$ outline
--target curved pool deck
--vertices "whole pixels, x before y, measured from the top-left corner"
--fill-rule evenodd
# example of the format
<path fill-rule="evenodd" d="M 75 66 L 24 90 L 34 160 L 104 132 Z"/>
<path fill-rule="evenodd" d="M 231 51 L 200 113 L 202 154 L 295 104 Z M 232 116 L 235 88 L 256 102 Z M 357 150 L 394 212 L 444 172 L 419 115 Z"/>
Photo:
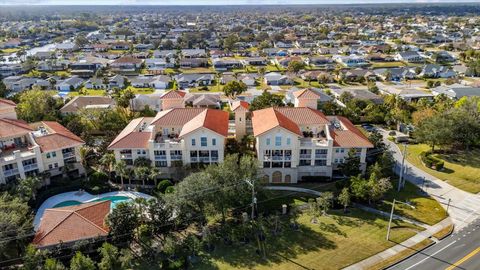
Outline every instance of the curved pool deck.
<path fill-rule="evenodd" d="M 128 197 L 132 199 L 141 198 L 150 199 L 155 197 L 143 193 L 132 191 L 119 191 L 111 192 L 95 195 L 93 195 L 85 191 L 81 192 L 77 191 L 68 192 L 55 195 L 49 198 L 40 206 L 35 215 L 34 221 L 34 225 L 35 231 L 39 227 L 40 221 L 45 209 L 52 208 L 61 203 L 67 201 L 76 201 L 84 203 L 95 201 L 106 197 L 117 196 L 121 196 Z"/>

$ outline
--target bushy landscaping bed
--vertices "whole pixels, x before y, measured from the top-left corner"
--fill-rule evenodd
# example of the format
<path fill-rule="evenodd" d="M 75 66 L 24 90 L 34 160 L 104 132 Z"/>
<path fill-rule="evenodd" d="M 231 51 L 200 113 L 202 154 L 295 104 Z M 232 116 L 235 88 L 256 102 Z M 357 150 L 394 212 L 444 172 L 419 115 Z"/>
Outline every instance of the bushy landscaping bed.
<path fill-rule="evenodd" d="M 420 153 L 420 157 L 423 163 L 426 167 L 440 171 L 444 168 L 444 161 L 434 156 L 433 155 L 431 151 L 425 151 Z"/>

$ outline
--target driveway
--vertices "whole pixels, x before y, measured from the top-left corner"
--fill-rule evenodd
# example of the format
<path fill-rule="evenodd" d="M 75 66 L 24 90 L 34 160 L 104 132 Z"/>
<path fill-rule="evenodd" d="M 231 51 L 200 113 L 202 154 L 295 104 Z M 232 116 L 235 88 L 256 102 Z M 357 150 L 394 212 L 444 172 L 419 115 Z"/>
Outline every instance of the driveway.
<path fill-rule="evenodd" d="M 457 188 L 441 180 L 414 166 L 405 159 L 405 165 L 407 169 L 404 175 L 406 180 L 416 185 L 421 188 L 427 193 L 441 203 L 444 208 L 447 208 L 450 199 L 450 205 L 448 208 L 448 212 L 455 226 L 455 230 L 459 230 L 467 225 L 480 216 L 480 195 L 476 194 L 472 194 Z M 395 172 L 399 175 L 403 156 L 401 151 L 396 144 L 388 140 L 388 131 L 379 128 L 379 130 L 383 136 L 385 144 L 392 150 L 395 161 Z"/>

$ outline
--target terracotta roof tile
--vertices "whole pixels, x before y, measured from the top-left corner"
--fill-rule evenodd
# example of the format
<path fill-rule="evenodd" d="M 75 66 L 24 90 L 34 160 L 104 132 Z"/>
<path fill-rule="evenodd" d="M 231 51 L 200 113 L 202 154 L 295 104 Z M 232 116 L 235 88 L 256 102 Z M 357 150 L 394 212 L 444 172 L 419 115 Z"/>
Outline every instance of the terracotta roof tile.
<path fill-rule="evenodd" d="M 41 136 L 35 137 L 35 141 L 40 147 L 43 152 L 48 152 L 54 150 L 62 149 L 70 147 L 73 147 L 84 144 L 83 140 L 77 136 L 57 122 L 49 121 L 44 121 L 42 122 L 31 125 L 34 126 L 42 126 L 48 130 L 49 134 Z"/>
<path fill-rule="evenodd" d="M 254 136 L 258 136 L 276 127 L 281 127 L 301 136 L 302 135 L 298 126 L 298 125 L 277 110 L 277 108 L 268 108 L 266 109 L 258 110 L 253 112 L 252 122 L 253 128 Z"/>
<path fill-rule="evenodd" d="M 15 102 L 7 99 L 0 98 L 0 102 L 3 106 L 3 104 L 11 106 L 16 107 L 16 106 Z"/>
<path fill-rule="evenodd" d="M 106 216 L 109 214 L 111 201 L 106 201 L 87 203 L 76 206 L 65 207 L 46 209 L 40 223 L 40 225 L 34 237 L 33 244 L 41 247 L 53 245 L 61 243 L 69 242 L 101 236 L 106 236 L 109 230 L 104 221 Z"/>
<path fill-rule="evenodd" d="M 329 117 L 332 120 L 337 120 L 341 122 L 342 128 L 341 130 L 333 128 L 330 129 L 330 133 L 334 141 L 334 146 L 339 147 L 360 147 L 373 148 L 373 145 L 363 133 L 350 122 L 347 118 L 339 116 Z"/>
<path fill-rule="evenodd" d="M 146 148 L 149 140 L 151 136 L 151 132 L 145 131 L 140 131 L 140 127 L 143 125 L 150 125 L 153 119 L 152 117 L 141 117 L 143 118 L 138 118 L 131 121 L 110 144 L 108 147 L 109 149 L 120 148 Z"/>
<path fill-rule="evenodd" d="M 293 95 L 298 99 L 319 99 L 320 97 L 320 95 L 309 89 L 303 89 L 301 90 L 300 90 L 293 92 Z"/>
<path fill-rule="evenodd" d="M 320 124 L 329 124 L 330 122 L 322 112 L 311 108 L 305 107 L 279 107 L 274 109 L 281 113 L 295 123 L 299 125 Z"/>
<path fill-rule="evenodd" d="M 167 92 L 159 99 L 180 99 L 184 98 L 184 97 L 186 93 L 184 91 L 176 90 L 172 90 Z"/>
<path fill-rule="evenodd" d="M 207 109 L 203 108 L 176 108 L 159 112 L 152 121 L 152 125 L 169 126 L 182 126 L 202 112 Z"/>
<path fill-rule="evenodd" d="M 179 135 L 180 137 L 184 136 L 189 133 L 202 127 L 209 129 L 225 137 L 228 135 L 228 129 L 229 117 L 228 112 L 219 110 L 209 109 L 205 109 L 205 110 L 192 119 L 184 125 Z"/>
<path fill-rule="evenodd" d="M 246 109 L 247 110 L 249 109 L 249 105 L 250 105 L 248 102 L 244 101 L 234 101 L 232 104 L 232 111 L 234 111 L 241 107 L 242 108 Z"/>
<path fill-rule="evenodd" d="M 28 124 L 23 121 L 14 119 L 2 118 L 4 119 L 0 119 L 0 138 L 7 137 L 24 135 L 29 133 L 34 130 L 28 125 Z"/>

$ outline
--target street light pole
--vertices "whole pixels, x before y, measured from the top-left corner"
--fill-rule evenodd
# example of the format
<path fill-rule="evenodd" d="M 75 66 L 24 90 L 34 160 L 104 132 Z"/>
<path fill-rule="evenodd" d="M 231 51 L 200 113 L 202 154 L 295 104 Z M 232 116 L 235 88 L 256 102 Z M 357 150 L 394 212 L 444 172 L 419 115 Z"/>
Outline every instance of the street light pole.
<path fill-rule="evenodd" d="M 391 228 L 391 224 L 393 217 L 394 209 L 396 200 L 394 198 L 392 205 L 392 207 L 389 221 L 388 226 L 388 227 L 387 233 L 386 240 L 389 241 L 390 232 Z"/>
<path fill-rule="evenodd" d="M 404 167 L 405 160 L 407 148 L 406 147 L 406 143 L 403 143 L 404 147 L 402 161 L 400 171 L 400 173 L 398 187 L 397 191 L 399 192 L 401 189 L 403 185 Z"/>
<path fill-rule="evenodd" d="M 254 218 L 255 208 L 257 202 L 257 198 L 255 196 L 255 185 L 254 180 L 245 180 L 248 185 L 252 188 L 252 203 L 251 216 L 251 220 L 255 219 Z"/>

